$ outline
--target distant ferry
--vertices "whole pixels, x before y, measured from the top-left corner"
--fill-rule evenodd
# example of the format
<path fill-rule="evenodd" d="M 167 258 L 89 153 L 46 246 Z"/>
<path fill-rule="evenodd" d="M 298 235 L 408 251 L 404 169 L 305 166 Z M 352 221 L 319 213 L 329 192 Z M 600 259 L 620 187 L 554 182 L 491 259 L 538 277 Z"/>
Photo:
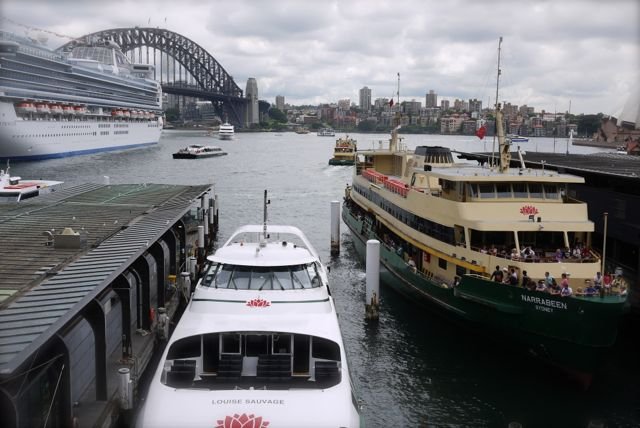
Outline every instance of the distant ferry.
<path fill-rule="evenodd" d="M 357 141 L 347 135 L 347 136 L 343 138 L 339 138 L 336 142 L 334 149 L 334 153 L 333 157 L 329 161 L 329 165 L 354 165 L 354 162 L 357 149 Z"/>
<path fill-rule="evenodd" d="M 332 137 L 335 136 L 335 132 L 333 129 L 329 128 L 322 128 L 317 131 L 317 136 L 328 136 Z"/>
<path fill-rule="evenodd" d="M 525 137 L 515 134 L 508 134 L 507 137 L 512 143 L 520 143 L 527 142 L 530 140 L 526 137 Z"/>
<path fill-rule="evenodd" d="M 234 126 L 226 122 L 220 125 L 218 135 L 220 140 L 229 140 L 233 139 L 234 135 Z"/>
<path fill-rule="evenodd" d="M 97 39 L 87 43 L 77 41 L 68 45 L 60 52 L 54 52 L 29 39 L 11 33 L 0 31 L 0 143 L 0 159 L 31 160 L 62 157 L 157 144 L 162 130 L 161 85 L 152 78 L 154 66 L 130 63 L 117 44 L 109 40 Z"/>

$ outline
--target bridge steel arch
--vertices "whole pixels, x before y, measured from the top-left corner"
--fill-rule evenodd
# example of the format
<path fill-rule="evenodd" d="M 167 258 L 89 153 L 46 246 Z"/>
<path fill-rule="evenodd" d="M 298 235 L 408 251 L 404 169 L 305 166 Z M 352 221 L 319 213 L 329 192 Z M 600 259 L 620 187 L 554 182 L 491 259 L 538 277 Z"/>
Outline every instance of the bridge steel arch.
<path fill-rule="evenodd" d="M 123 52 L 127 52 L 136 48 L 149 47 L 159 50 L 169 55 L 194 77 L 199 89 L 195 92 L 192 87 L 181 89 L 180 85 L 163 84 L 163 91 L 180 95 L 193 96 L 210 100 L 220 109 L 224 106 L 236 125 L 242 126 L 244 117 L 244 110 L 248 101 L 244 98 L 242 89 L 237 85 L 230 74 L 224 69 L 220 63 L 201 46 L 189 39 L 177 33 L 165 29 L 155 28 L 119 28 L 104 30 L 85 35 L 58 48 L 58 51 L 69 49 L 77 42 L 88 42 L 93 38 L 103 38 L 112 40 L 119 45 Z"/>

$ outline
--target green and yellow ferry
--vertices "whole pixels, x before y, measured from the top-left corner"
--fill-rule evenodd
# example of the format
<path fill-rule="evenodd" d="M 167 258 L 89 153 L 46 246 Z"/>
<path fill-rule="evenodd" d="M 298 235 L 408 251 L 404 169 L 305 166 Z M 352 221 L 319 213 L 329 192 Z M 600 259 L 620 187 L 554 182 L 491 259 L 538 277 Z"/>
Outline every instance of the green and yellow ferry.
<path fill-rule="evenodd" d="M 357 150 L 357 141 L 347 135 L 346 137 L 341 138 L 337 139 L 335 144 L 333 157 L 329 161 L 329 165 L 354 165 L 354 160 L 355 154 Z"/>
<path fill-rule="evenodd" d="M 382 282 L 414 301 L 452 316 L 495 337 L 507 337 L 510 342 L 524 346 L 526 351 L 564 370 L 588 386 L 597 366 L 616 339 L 619 320 L 626 309 L 627 291 L 625 285 L 615 281 L 610 288 L 592 281 L 601 268 L 601 256 L 590 248 L 594 225 L 588 218 L 586 204 L 572 198 L 569 185 L 584 182 L 583 178 L 547 170 L 535 170 L 523 167 L 510 169 L 511 151 L 501 125 L 502 112 L 497 108 L 499 152 L 493 165 L 456 164 L 448 148 L 420 146 L 409 152 L 398 140 L 398 126 L 392 133 L 388 147 L 357 152 L 353 181 L 346 189 L 342 217 L 349 228 L 358 254 L 364 259 L 367 239 L 380 240 L 381 274 Z M 495 279 L 497 266 L 499 271 L 507 270 L 502 278 L 518 277 L 509 284 Z M 558 292 L 556 284 L 566 281 L 572 292 Z M 552 292 L 544 290 L 548 283 Z"/>

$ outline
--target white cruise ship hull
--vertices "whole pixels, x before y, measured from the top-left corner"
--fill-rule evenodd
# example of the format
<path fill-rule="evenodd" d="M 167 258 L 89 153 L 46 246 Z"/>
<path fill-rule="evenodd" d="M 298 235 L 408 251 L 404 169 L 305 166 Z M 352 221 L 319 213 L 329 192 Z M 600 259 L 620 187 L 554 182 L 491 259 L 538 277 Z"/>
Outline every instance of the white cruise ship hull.
<path fill-rule="evenodd" d="M 9 159 L 13 161 L 56 158 L 138 147 L 157 144 L 159 140 L 162 128 L 162 119 L 134 121 L 126 121 L 100 120 L 96 117 L 87 117 L 68 120 L 37 119 L 29 120 L 17 117 L 13 103 L 0 101 L 0 160 Z"/>

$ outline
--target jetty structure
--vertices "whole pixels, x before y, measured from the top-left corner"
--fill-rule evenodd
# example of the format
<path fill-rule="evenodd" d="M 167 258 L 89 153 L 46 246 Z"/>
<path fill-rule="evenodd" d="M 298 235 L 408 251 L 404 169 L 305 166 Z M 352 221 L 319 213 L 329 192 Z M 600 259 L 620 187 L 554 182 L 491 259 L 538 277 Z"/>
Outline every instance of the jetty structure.
<path fill-rule="evenodd" d="M 84 184 L 16 203 L 0 204 L 0 230 L 2 254 L 0 261 L 0 411 L 3 427 L 64 426 L 113 426 L 122 414 L 130 413 L 140 378 L 167 337 L 170 318 L 180 313 L 184 295 L 197 278 L 196 254 L 203 262 L 205 247 L 213 241 L 217 226 L 217 214 L 212 185 L 120 184 Z"/>

